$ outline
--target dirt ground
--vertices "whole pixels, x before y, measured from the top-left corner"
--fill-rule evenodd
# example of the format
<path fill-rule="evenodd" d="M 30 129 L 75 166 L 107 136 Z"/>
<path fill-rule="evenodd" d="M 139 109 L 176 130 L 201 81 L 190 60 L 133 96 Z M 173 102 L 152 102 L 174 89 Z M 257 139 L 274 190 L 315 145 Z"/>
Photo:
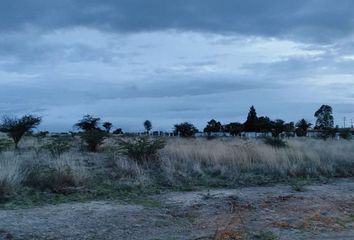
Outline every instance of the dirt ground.
<path fill-rule="evenodd" d="M 337 239 L 354 239 L 354 178 L 334 180 L 330 183 L 310 185 L 296 191 L 294 187 L 283 185 L 260 187 L 249 187 L 230 190 L 218 190 L 194 192 L 175 192 L 150 197 L 155 201 L 159 201 L 163 207 L 147 207 L 142 205 L 120 204 L 116 202 L 96 202 L 65 204 L 28 209 L 6 210 L 0 210 L 0 239 L 135 239 L 160 240 L 175 239 L 285 239 Z"/>

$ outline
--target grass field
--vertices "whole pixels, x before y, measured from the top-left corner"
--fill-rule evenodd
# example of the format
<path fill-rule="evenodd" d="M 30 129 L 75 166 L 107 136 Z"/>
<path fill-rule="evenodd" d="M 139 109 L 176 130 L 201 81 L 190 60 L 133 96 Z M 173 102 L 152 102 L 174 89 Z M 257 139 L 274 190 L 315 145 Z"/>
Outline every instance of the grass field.
<path fill-rule="evenodd" d="M 243 185 L 255 185 L 282 182 L 292 183 L 301 180 L 312 180 L 336 177 L 347 177 L 354 176 L 354 141 L 347 141 L 304 139 L 295 139 L 285 140 L 282 144 L 261 140 L 245 140 L 233 138 L 207 140 L 203 139 L 193 139 L 171 138 L 165 139 L 165 145 L 155 154 L 151 154 L 147 157 L 139 158 L 146 151 L 151 151 L 143 147 L 139 149 L 133 148 L 134 154 L 126 154 L 120 146 L 120 137 L 109 137 L 96 153 L 87 152 L 79 137 L 64 136 L 66 137 L 47 137 L 43 138 L 27 137 L 20 143 L 20 149 L 15 151 L 11 146 L 3 147 L 0 157 L 0 199 L 3 206 L 28 205 L 44 202 L 54 203 L 66 201 L 78 201 L 88 199 L 99 199 L 125 197 L 132 195 L 171 190 L 182 190 L 219 187 L 233 187 Z M 133 141 L 129 137 L 125 141 Z"/>

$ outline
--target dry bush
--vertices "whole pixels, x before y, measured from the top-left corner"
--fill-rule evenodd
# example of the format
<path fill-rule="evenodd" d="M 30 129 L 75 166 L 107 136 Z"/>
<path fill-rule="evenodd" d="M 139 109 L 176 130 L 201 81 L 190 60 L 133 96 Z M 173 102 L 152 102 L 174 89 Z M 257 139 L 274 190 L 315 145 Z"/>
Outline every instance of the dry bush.
<path fill-rule="evenodd" d="M 208 141 L 204 139 L 174 139 L 169 141 L 167 145 L 162 151 L 163 167 L 167 177 L 171 183 L 175 182 L 182 179 L 201 178 L 208 176 L 214 177 L 218 177 L 227 181 L 232 181 L 239 180 L 251 175 L 262 176 L 266 176 L 275 179 L 291 177 L 343 176 L 354 176 L 354 143 L 346 141 L 328 141 L 305 139 L 307 140 L 291 140 L 287 141 L 288 148 L 275 148 L 265 144 L 260 140 L 251 140 L 229 139 Z"/>

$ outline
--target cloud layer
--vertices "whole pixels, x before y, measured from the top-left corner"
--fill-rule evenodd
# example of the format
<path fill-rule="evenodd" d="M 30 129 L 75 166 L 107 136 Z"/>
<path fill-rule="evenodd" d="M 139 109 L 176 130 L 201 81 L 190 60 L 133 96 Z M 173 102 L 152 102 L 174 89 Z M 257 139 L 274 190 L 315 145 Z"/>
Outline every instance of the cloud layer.
<path fill-rule="evenodd" d="M 260 114 L 266 114 L 273 118 L 282 118 L 295 121 L 302 117 L 312 120 L 313 112 L 323 103 L 333 105 L 338 125 L 344 116 L 354 119 L 354 50 L 353 46 L 354 2 L 344 0 L 340 2 L 325 0 L 287 1 L 185 0 L 177 1 L 155 0 L 148 1 L 128 0 L 112 1 L 77 0 L 49 1 L 45 0 L 11 1 L 5 0 L 0 2 L 0 110 L 2 114 L 13 114 L 36 113 L 44 116 L 44 128 L 57 131 L 68 130 L 78 118 L 87 113 L 98 115 L 129 131 L 141 130 L 144 119 L 151 119 L 157 129 L 170 130 L 173 124 L 185 120 L 192 121 L 201 128 L 209 118 L 216 118 L 222 121 L 243 121 L 250 105 L 255 105 Z"/>

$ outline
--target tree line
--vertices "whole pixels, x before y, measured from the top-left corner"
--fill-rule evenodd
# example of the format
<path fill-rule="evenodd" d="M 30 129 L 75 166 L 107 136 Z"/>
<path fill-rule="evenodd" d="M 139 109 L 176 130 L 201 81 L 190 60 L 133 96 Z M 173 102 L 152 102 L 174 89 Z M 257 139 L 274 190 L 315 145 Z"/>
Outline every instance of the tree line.
<path fill-rule="evenodd" d="M 295 124 L 294 122 L 286 122 L 281 119 L 272 120 L 266 116 L 258 117 L 255 107 L 251 106 L 245 122 L 243 123 L 234 122 L 224 125 L 213 119 L 209 121 L 203 131 L 209 135 L 212 133 L 221 132 L 228 133 L 233 136 L 237 136 L 242 132 L 270 132 L 273 137 L 277 137 L 282 133 L 291 134 L 295 134 L 300 137 L 307 135 L 307 131 L 312 125 L 309 121 L 302 119 Z M 107 121 L 100 124 L 101 119 L 90 115 L 86 115 L 73 126 L 80 130 L 82 139 L 87 143 L 89 150 L 95 151 L 98 145 L 102 143 L 104 139 L 111 131 L 113 124 Z M 13 139 L 16 148 L 18 148 L 18 144 L 22 137 L 40 124 L 43 118 L 32 115 L 26 115 L 20 118 L 12 117 L 4 117 L 0 125 L 0 131 L 8 134 L 9 137 Z M 314 114 L 316 121 L 314 128 L 320 131 L 322 137 L 327 138 L 334 135 L 339 130 L 334 128 L 334 121 L 332 107 L 328 105 L 322 105 Z M 192 137 L 199 131 L 194 125 L 188 122 L 184 122 L 179 124 L 174 124 L 173 134 L 183 137 Z M 143 125 L 148 135 L 153 127 L 151 121 L 146 120 Z M 123 134 L 122 128 L 117 128 L 112 134 Z M 345 133 L 341 133 L 343 138 L 345 138 Z"/>
<path fill-rule="evenodd" d="M 296 122 L 286 122 L 281 119 L 272 120 L 266 116 L 262 116 L 258 117 L 255 107 L 251 106 L 246 119 L 245 123 L 233 122 L 224 124 L 214 119 L 209 121 L 203 130 L 209 137 L 213 133 L 228 133 L 232 136 L 237 136 L 244 132 L 248 132 L 271 133 L 273 137 L 279 137 L 280 134 L 285 133 L 286 136 L 296 136 L 300 137 L 307 136 L 308 131 L 313 124 L 303 118 Z M 333 137 L 336 132 L 340 132 L 344 139 L 345 133 L 340 131 L 336 128 L 334 128 L 334 120 L 332 107 L 328 105 L 322 105 L 314 114 L 316 121 L 314 129 L 318 130 L 319 136 L 324 138 Z M 186 122 L 185 123 L 174 125 L 174 132 L 183 137 L 190 137 L 199 131 L 193 124 Z"/>

